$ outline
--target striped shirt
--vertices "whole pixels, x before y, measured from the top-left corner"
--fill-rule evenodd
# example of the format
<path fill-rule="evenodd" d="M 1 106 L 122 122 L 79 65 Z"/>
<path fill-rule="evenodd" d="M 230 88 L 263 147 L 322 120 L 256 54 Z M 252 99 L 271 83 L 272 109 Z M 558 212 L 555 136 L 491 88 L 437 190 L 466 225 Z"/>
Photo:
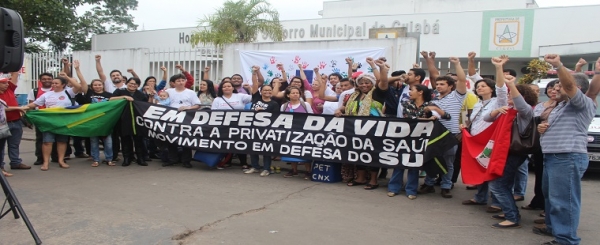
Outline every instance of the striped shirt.
<path fill-rule="evenodd" d="M 567 101 L 560 102 L 552 111 L 549 116 L 548 121 L 549 126 L 545 133 L 541 135 L 540 140 L 543 154 L 554 153 L 587 153 L 587 136 L 588 128 L 595 114 L 596 106 L 591 99 L 585 96 L 579 89 L 574 97 Z"/>
<path fill-rule="evenodd" d="M 459 121 L 461 110 L 466 94 L 461 94 L 454 90 L 447 95 L 439 99 L 432 101 L 435 105 L 441 108 L 444 112 L 450 115 L 450 119 L 440 119 L 440 121 L 451 133 L 456 134 L 460 132 L 459 125 Z"/>

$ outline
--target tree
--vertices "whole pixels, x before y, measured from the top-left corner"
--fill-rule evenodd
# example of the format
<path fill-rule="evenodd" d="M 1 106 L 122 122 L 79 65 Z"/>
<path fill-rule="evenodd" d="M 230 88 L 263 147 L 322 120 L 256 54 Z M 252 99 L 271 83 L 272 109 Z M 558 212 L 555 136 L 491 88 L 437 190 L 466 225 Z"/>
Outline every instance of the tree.
<path fill-rule="evenodd" d="M 1 6 L 17 11 L 23 19 L 27 44 L 26 52 L 35 52 L 43 49 L 40 43 L 47 43 L 55 51 L 63 51 L 70 47 L 74 50 L 91 50 L 91 35 L 96 34 L 126 32 L 138 28 L 133 22 L 133 16 L 128 13 L 129 10 L 135 10 L 138 4 L 137 0 L 55 0 L 51 1 L 45 0 L 2 0 Z M 90 8 L 81 15 L 77 15 L 77 7 Z"/>
<path fill-rule="evenodd" d="M 242 42 L 246 43 L 255 41 L 259 32 L 263 33 L 275 41 L 283 41 L 283 27 L 279 20 L 279 12 L 271 8 L 271 5 L 266 0 L 227 0 L 222 7 L 213 14 L 205 17 L 199 21 L 199 30 L 192 33 L 191 40 L 192 45 L 195 46 L 200 43 L 205 44 L 210 43 L 219 46 L 226 44 L 238 42 Z M 204 25 L 208 24 L 209 29 Z"/>

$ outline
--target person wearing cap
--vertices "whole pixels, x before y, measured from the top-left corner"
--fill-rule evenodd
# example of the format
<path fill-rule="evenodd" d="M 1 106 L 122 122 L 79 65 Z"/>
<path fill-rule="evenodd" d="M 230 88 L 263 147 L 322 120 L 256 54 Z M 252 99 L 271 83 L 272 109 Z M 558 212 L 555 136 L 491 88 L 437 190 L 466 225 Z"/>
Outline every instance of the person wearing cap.
<path fill-rule="evenodd" d="M 31 167 L 22 163 L 22 159 L 20 158 L 19 147 L 23 132 L 23 125 L 21 121 L 21 111 L 17 110 L 6 110 L 6 121 L 10 130 L 11 136 L 0 140 L 0 167 L 4 173 L 5 168 L 4 165 L 5 145 L 8 145 L 8 157 L 9 155 L 11 169 L 16 170 L 14 169 L 24 170 L 31 169 Z M 6 102 L 7 109 L 11 107 L 18 107 L 18 103 L 14 91 L 16 90 L 18 81 L 18 72 L 11 72 L 11 79 L 5 78 L 0 78 L 0 99 Z"/>

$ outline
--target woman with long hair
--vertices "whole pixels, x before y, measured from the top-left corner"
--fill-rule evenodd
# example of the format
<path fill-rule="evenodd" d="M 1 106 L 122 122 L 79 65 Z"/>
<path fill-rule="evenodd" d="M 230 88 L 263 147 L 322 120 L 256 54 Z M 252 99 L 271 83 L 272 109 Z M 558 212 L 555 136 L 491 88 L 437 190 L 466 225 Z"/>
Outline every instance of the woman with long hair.
<path fill-rule="evenodd" d="M 104 83 L 99 79 L 93 79 L 89 87 L 79 68 L 79 63 L 76 59 L 73 63 L 74 68 L 81 83 L 82 87 L 82 94 L 78 94 L 77 96 L 83 96 L 83 101 L 87 104 L 99 103 L 109 101 L 112 96 L 112 94 L 105 91 L 104 87 Z M 113 162 L 112 139 L 111 135 L 106 136 L 96 137 L 90 137 L 90 151 L 93 162 L 91 165 L 93 167 L 98 167 L 100 162 L 100 158 L 99 141 L 102 140 L 104 147 L 105 162 L 106 162 L 108 166 L 116 166 Z"/>
<path fill-rule="evenodd" d="M 289 81 L 289 87 L 294 86 L 300 89 L 302 93 L 301 99 L 306 102 L 308 102 L 312 107 L 313 101 L 313 93 L 312 88 L 308 81 L 301 64 L 298 64 L 298 68 L 300 72 L 300 77 L 296 76 L 292 77 Z M 285 100 L 285 91 L 286 93 L 285 87 L 282 86 L 281 88 L 276 88 L 274 91 L 274 98 L 281 99 Z M 282 83 L 287 83 L 287 74 L 282 64 L 277 64 L 277 67 L 280 71 L 282 75 L 282 79 L 283 79 Z"/>
<path fill-rule="evenodd" d="M 495 111 L 508 109 L 508 90 L 504 83 L 504 75 L 501 71 L 496 73 L 496 82 L 490 79 L 485 78 L 476 82 L 474 92 L 480 100 L 474 107 L 469 119 L 466 125 L 460 125 L 462 129 L 465 128 L 474 136 L 482 132 L 490 126 L 496 118 L 491 118 L 494 120 L 484 120 L 484 117 Z M 485 182 L 477 186 L 477 192 L 473 198 L 462 202 L 463 205 L 487 205 L 489 189 L 488 182 Z M 501 211 L 498 201 L 492 192 L 491 196 L 492 200 L 492 204 L 487 208 L 487 212 L 492 213 L 496 213 Z M 492 63 L 496 66 L 501 66 L 508 61 L 508 57 L 503 56 L 500 58 L 492 58 Z"/>
<path fill-rule="evenodd" d="M 326 81 L 323 81 L 321 76 L 317 74 L 319 74 L 319 68 L 314 68 L 314 72 L 316 80 L 313 83 L 311 87 L 313 91 L 313 96 L 312 103 L 315 114 L 319 115 L 323 113 L 323 109 L 326 101 L 336 101 L 338 100 L 337 96 L 327 96 L 325 91 L 329 90 L 327 87 Z"/>
<path fill-rule="evenodd" d="M 33 109 L 37 106 L 45 106 L 45 108 L 62 107 L 67 107 L 72 106 L 76 103 L 72 100 L 81 90 L 81 85 L 74 79 L 69 78 L 65 73 L 61 72 L 60 75 L 52 80 L 52 91 L 46 92 L 33 102 L 25 106 L 28 109 Z M 56 142 L 57 144 L 58 162 L 60 167 L 65 169 L 69 167 L 64 160 L 68 140 L 68 136 L 56 134 L 48 132 L 43 132 L 43 143 L 42 147 L 43 163 L 40 169 L 46 172 L 49 168 L 49 161 L 53 143 Z M 70 82 L 71 88 L 67 87 Z"/>
<path fill-rule="evenodd" d="M 375 62 L 380 70 L 374 69 L 373 72 L 374 75 L 367 75 L 363 74 L 356 78 L 357 89 L 350 96 L 345 105 L 341 106 L 335 113 L 336 116 L 346 115 L 347 116 L 365 116 L 380 117 L 384 116 L 382 111 L 387 93 L 388 86 L 387 76 L 388 68 L 383 60 L 379 60 L 375 61 L 369 57 L 366 62 L 370 63 Z M 369 190 L 377 189 L 379 186 L 377 179 L 379 168 L 367 167 L 358 163 L 356 172 L 357 178 L 347 183 L 348 186 L 365 185 L 364 189 Z M 370 174 L 370 179 L 367 178 L 367 170 Z"/>
<path fill-rule="evenodd" d="M 253 75 L 253 84 L 252 88 L 253 96 L 252 102 L 251 109 L 257 112 L 266 112 L 275 113 L 280 111 L 279 104 L 272 99 L 272 95 L 273 89 L 272 85 L 268 85 L 264 84 L 264 79 L 259 79 L 257 75 Z M 259 154 L 251 154 L 251 168 L 244 172 L 247 174 L 259 172 L 260 168 L 259 161 Z M 263 177 L 268 176 L 270 172 L 272 158 L 270 157 L 272 156 L 262 155 L 263 161 L 263 169 L 259 176 Z M 254 73 L 259 73 L 257 65 L 253 69 Z"/>
<path fill-rule="evenodd" d="M 122 166 L 127 167 L 133 162 L 135 157 L 137 157 L 137 161 L 138 165 L 143 166 L 149 166 L 145 159 L 147 152 L 146 147 L 143 141 L 144 136 L 138 135 L 133 136 L 129 135 L 121 135 L 122 152 L 123 156 L 123 161 Z M 148 102 L 150 101 L 147 95 L 140 91 L 138 89 L 141 84 L 140 79 L 133 77 L 126 80 L 126 89 L 118 89 L 113 92 L 113 97 L 110 98 L 110 100 L 114 100 L 123 99 L 130 101 L 141 101 Z M 135 151 L 137 156 L 133 156 Z"/>
<path fill-rule="evenodd" d="M 200 109 L 210 109 L 212 105 L 212 103 L 217 96 L 216 97 L 215 87 L 212 81 L 210 80 L 202 80 L 200 83 L 198 94 L 197 94 L 199 99 L 201 103 L 200 105 Z"/>
<path fill-rule="evenodd" d="M 282 112 L 303 113 L 314 114 L 311 105 L 307 102 L 301 100 L 302 94 L 302 90 L 295 86 L 289 86 L 285 91 L 285 97 L 287 102 L 282 105 L 280 109 Z M 298 162 L 292 162 L 291 165 L 292 169 L 283 176 L 287 178 L 299 175 L 298 174 Z M 307 160 L 304 164 L 306 168 L 305 179 L 310 179 L 310 174 L 311 170 L 310 161 Z"/>
<path fill-rule="evenodd" d="M 397 118 L 424 119 L 429 119 L 434 120 L 440 117 L 437 111 L 432 111 L 428 106 L 436 106 L 431 103 L 432 95 L 432 91 L 425 85 L 418 84 L 410 87 L 409 95 L 410 99 L 409 101 L 401 102 L 398 106 Z M 413 200 L 417 198 L 417 194 L 419 179 L 419 169 L 408 169 L 407 178 L 407 182 L 405 188 L 406 195 L 408 199 Z M 388 196 L 392 197 L 398 194 L 401 190 L 403 182 L 404 168 L 395 168 L 388 184 Z"/>
<path fill-rule="evenodd" d="M 230 81 L 226 81 L 221 83 L 218 89 L 217 97 L 213 101 L 211 106 L 211 110 L 243 110 L 246 104 L 252 102 L 252 95 L 238 93 L 238 92 Z M 217 165 L 217 169 L 222 169 L 226 166 L 231 165 L 232 154 L 227 154 L 223 160 Z M 247 163 L 247 154 L 237 154 L 243 169 L 248 169 L 249 167 Z"/>
<path fill-rule="evenodd" d="M 502 176 L 489 182 L 489 187 L 491 192 L 497 199 L 504 214 L 497 215 L 493 215 L 492 218 L 502 220 L 503 221 L 491 226 L 495 228 L 516 228 L 520 227 L 519 223 L 520 219 L 519 211 L 517 207 L 513 194 L 513 187 L 516 174 L 521 164 L 523 164 L 528 155 L 519 153 L 509 152 Z M 528 126 L 532 122 L 533 116 L 533 108 L 537 103 L 537 96 L 529 86 L 523 84 L 515 85 L 516 78 L 508 74 L 505 78 L 505 82 L 510 92 L 508 99 L 508 105 L 518 111 L 515 120 L 517 120 L 519 133 L 524 133 Z M 507 112 L 502 107 L 486 116 L 488 118 L 496 117 L 498 114 Z M 496 69 L 502 70 L 502 66 L 497 67 Z"/>

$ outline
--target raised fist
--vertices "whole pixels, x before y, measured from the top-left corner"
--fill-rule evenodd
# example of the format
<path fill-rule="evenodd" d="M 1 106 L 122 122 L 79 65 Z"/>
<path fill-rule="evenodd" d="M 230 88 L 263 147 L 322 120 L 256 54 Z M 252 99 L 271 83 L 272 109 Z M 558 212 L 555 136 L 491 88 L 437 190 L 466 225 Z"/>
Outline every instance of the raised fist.
<path fill-rule="evenodd" d="M 469 52 L 468 55 L 468 59 L 474 59 L 476 57 L 476 53 L 474 52 Z"/>
<path fill-rule="evenodd" d="M 74 69 L 79 69 L 80 68 L 80 64 L 79 60 L 75 60 L 74 59 L 73 64 Z"/>
<path fill-rule="evenodd" d="M 168 69 L 164 66 L 161 66 L 160 69 L 164 72 L 168 71 L 166 70 Z"/>
<path fill-rule="evenodd" d="M 101 55 L 95 55 L 95 59 L 96 61 L 100 61 L 101 59 Z"/>
<path fill-rule="evenodd" d="M 449 59 L 451 63 L 455 64 L 459 64 L 460 62 L 460 61 L 458 57 L 450 57 Z"/>
<path fill-rule="evenodd" d="M 548 54 L 544 56 L 544 60 L 549 63 L 555 67 L 560 67 L 562 64 L 560 60 L 560 56 L 556 54 Z"/>

